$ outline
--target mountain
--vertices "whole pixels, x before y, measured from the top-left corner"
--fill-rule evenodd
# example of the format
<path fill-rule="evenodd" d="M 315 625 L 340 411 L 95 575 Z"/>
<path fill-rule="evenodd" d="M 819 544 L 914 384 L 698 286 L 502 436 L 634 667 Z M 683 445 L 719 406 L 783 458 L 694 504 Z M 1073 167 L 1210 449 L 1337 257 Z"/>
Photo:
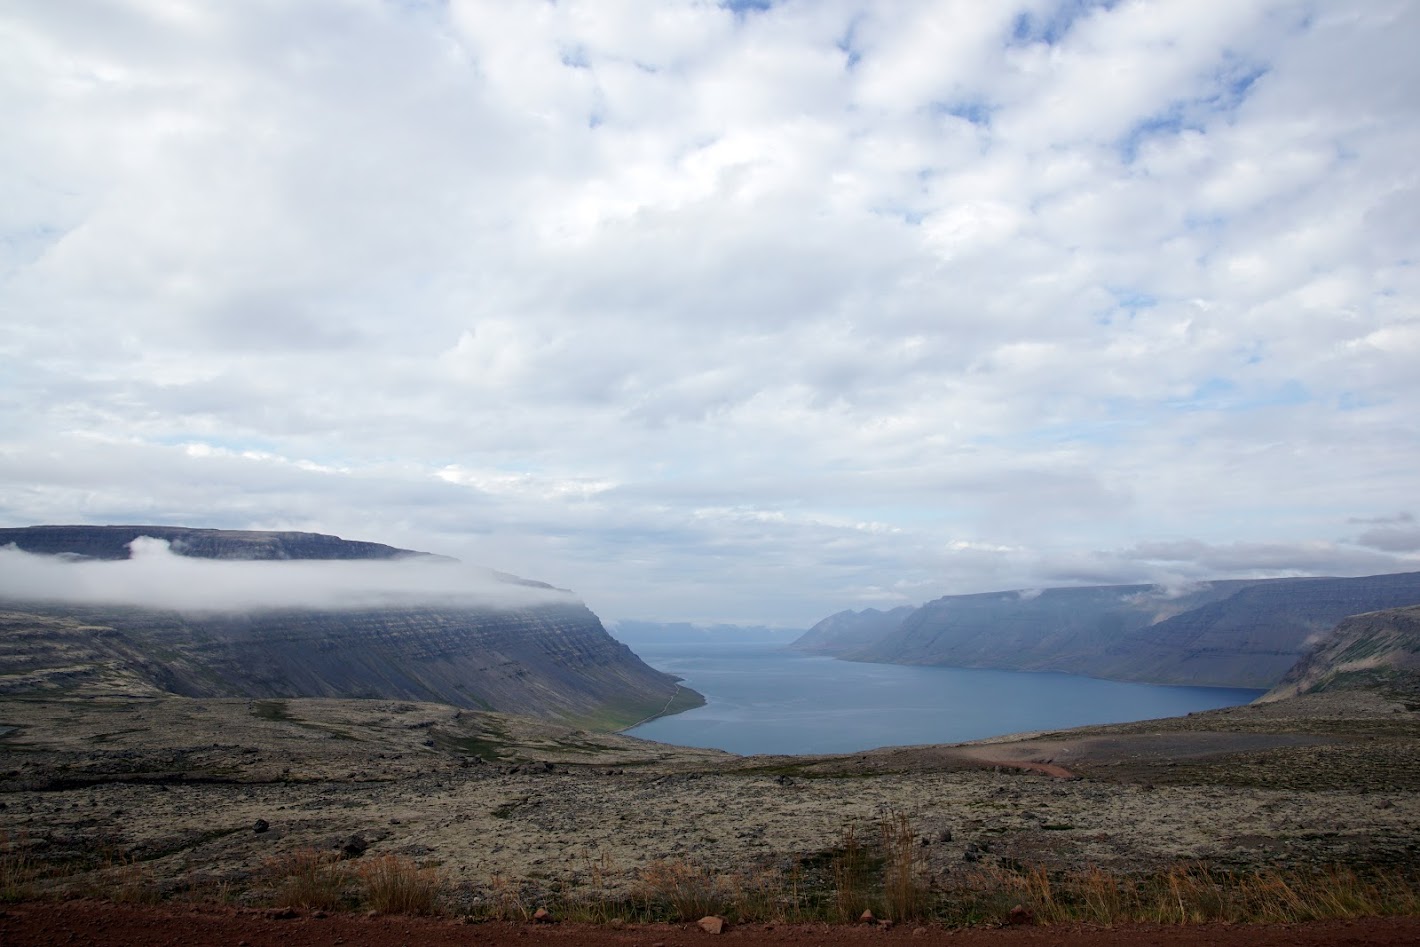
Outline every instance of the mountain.
<path fill-rule="evenodd" d="M 92 559 L 119 560 L 130 558 L 129 544 L 140 536 L 168 541 L 174 553 L 197 558 L 235 560 L 394 560 L 430 554 L 375 543 L 345 540 L 335 536 L 305 532 L 243 531 L 165 526 L 112 526 L 58 525 L 0 529 L 0 547 L 14 545 L 22 551 L 39 554 L 81 556 Z"/>
<path fill-rule="evenodd" d="M 1260 700 L 1273 701 L 1308 693 L 1360 688 L 1377 689 L 1413 698 L 1420 695 L 1420 606 L 1363 613 L 1346 618 L 1304 658 L 1289 670 L 1279 683 Z"/>
<path fill-rule="evenodd" d="M 671 676 L 648 667 L 625 645 L 613 640 L 587 606 L 546 584 L 492 573 L 491 587 L 509 589 L 506 601 L 434 599 L 427 603 L 291 606 L 210 609 L 25 596 L 0 597 L 0 695 L 74 693 L 171 693 L 196 697 L 356 697 L 426 701 L 547 718 L 599 729 L 613 729 L 703 703 L 703 698 Z M 104 527 L 66 526 L 0 530 L 0 546 L 83 562 L 126 558 L 129 543 L 142 536 L 165 540 L 181 559 L 317 561 L 382 560 L 395 563 L 437 562 L 421 552 L 309 533 L 246 532 L 149 526 Z M 302 572 L 295 578 L 303 582 L 318 573 Z"/>
<path fill-rule="evenodd" d="M 901 606 L 885 612 L 871 607 L 860 611 L 846 610 L 830 616 L 816 623 L 790 645 L 793 650 L 822 654 L 841 654 L 869 646 L 901 626 L 902 622 L 916 610 L 911 606 Z"/>
<path fill-rule="evenodd" d="M 873 662 L 1067 672 L 1109 679 L 1174 684 L 1267 688 L 1276 683 L 1312 644 L 1350 614 L 1420 603 L 1420 572 L 1355 578 L 1308 578 L 1203 582 L 1179 592 L 1142 585 L 1047 589 L 944 597 L 922 606 L 877 640 L 840 653 L 846 659 Z"/>

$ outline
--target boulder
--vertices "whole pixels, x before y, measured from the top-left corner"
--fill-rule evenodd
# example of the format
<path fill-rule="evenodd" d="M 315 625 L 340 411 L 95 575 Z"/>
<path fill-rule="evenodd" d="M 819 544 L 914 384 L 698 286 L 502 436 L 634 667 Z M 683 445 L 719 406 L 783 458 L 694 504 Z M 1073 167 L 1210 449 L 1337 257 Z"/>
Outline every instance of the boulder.
<path fill-rule="evenodd" d="M 697 923 L 700 928 L 707 933 L 717 935 L 723 933 L 726 926 L 726 922 L 723 918 L 716 916 L 704 916 Z"/>

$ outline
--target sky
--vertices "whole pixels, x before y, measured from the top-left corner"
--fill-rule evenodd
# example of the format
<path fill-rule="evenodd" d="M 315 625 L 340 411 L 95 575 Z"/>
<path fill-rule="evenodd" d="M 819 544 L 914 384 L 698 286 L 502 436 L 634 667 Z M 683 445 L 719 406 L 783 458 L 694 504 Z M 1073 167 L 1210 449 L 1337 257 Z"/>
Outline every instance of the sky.
<path fill-rule="evenodd" d="M 1316 574 L 1357 575 L 1420 569 L 1420 163 L 1420 3 L 1244 0 L 951 0 L 666 2 L 506 0 L 9 0 L 0 15 L 0 525 L 130 523 L 316 531 L 428 551 L 571 588 L 603 618 L 806 626 L 839 609 L 917 604 L 945 594 L 1062 585 Z"/>

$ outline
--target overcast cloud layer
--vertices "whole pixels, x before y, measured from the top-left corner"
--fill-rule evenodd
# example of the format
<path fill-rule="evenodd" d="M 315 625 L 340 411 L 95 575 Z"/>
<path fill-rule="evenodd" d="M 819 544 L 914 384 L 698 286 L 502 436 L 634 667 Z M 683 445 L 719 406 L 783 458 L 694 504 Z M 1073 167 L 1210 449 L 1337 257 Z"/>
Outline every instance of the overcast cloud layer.
<path fill-rule="evenodd" d="M 1138 2 L 687 2 L 11 0 L 0 20 L 0 523 L 99 522 L 314 530 L 436 552 L 573 588 L 603 617 L 806 624 L 841 608 L 916 603 L 945 593 L 1069 584 L 1420 569 L 1420 370 L 1416 221 L 1420 221 L 1420 3 L 1229 0 Z"/>

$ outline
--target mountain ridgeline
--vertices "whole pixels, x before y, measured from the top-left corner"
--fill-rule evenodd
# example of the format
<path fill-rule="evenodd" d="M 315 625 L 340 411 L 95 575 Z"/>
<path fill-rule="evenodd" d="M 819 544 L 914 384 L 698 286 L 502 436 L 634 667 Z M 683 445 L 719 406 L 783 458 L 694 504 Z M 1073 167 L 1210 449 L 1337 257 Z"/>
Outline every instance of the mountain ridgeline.
<path fill-rule="evenodd" d="M 0 547 L 13 544 L 22 551 L 39 554 L 76 556 L 102 560 L 121 560 L 130 558 L 130 544 L 140 536 L 167 541 L 175 553 L 195 558 L 258 561 L 271 560 L 397 560 L 432 555 L 377 543 L 347 540 L 331 535 L 289 531 L 247 531 L 161 526 L 109 526 L 60 525 L 0 529 Z"/>
<path fill-rule="evenodd" d="M 258 607 L 248 610 L 177 610 L 173 608 L 0 598 L 0 694 L 176 694 L 194 697 L 355 697 L 426 701 L 554 719 L 590 728 L 615 729 L 663 713 L 700 705 L 704 698 L 642 662 L 630 649 L 609 636 L 598 618 L 581 603 L 543 583 L 492 573 L 498 582 L 521 589 L 548 590 L 546 598 L 523 598 L 518 606 L 438 603 L 381 607 Z M 149 526 L 112 527 L 66 526 L 0 530 L 0 547 L 81 560 L 126 559 L 130 542 L 144 536 L 168 541 L 173 552 L 192 558 L 234 560 L 400 560 L 424 557 L 418 552 L 312 533 L 231 531 Z"/>
<path fill-rule="evenodd" d="M 1114 680 L 1266 689 L 1272 687 L 1343 619 L 1359 613 L 1420 604 L 1420 572 L 1354 578 L 1325 577 L 1204 582 L 1177 592 L 1146 585 L 1059 588 L 942 597 L 892 620 L 902 609 L 887 613 L 839 613 L 813 627 L 792 647 L 855 661 L 1072 673 Z"/>

